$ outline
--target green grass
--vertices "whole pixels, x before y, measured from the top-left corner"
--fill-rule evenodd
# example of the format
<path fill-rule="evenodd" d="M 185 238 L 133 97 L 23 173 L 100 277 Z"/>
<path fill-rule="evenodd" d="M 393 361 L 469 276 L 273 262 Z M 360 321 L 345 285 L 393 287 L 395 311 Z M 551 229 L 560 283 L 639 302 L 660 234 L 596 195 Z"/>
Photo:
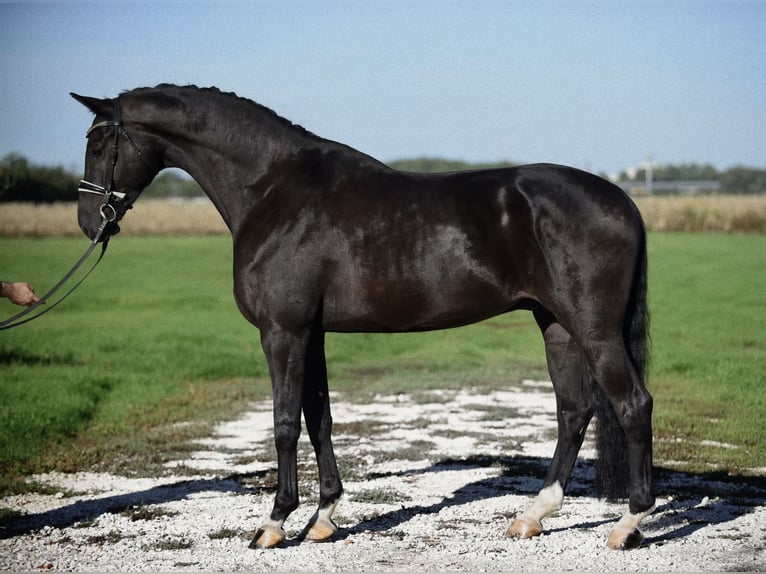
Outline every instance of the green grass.
<path fill-rule="evenodd" d="M 241 318 L 231 295 L 231 243 L 223 238 L 147 239 L 115 239 L 100 266 L 74 294 L 49 314 L 24 326 L 0 333 L 0 359 L 3 365 L 0 392 L 0 460 L 5 470 L 51 468 L 70 469 L 119 456 L 129 457 L 160 441 L 175 438 L 180 442 L 195 429 L 171 424 L 189 419 L 205 421 L 231 413 L 232 404 L 243 404 L 248 398 L 268 396 L 267 373 L 256 331 Z M 3 240 L 0 244 L 0 258 L 5 280 L 28 280 L 42 293 L 67 271 L 88 244 L 85 240 L 61 239 L 53 240 Z M 19 309 L 4 300 L 0 312 L 5 317 Z"/>
<path fill-rule="evenodd" d="M 766 236 L 685 234 L 653 234 L 649 244 L 653 351 L 650 375 L 651 389 L 655 397 L 655 434 L 659 441 L 657 450 L 661 458 L 699 463 L 719 463 L 725 468 L 766 467 L 766 288 Z M 739 446 L 735 449 L 700 444 L 702 439 Z"/>
<path fill-rule="evenodd" d="M 232 297 L 231 246 L 229 237 L 116 237 L 99 269 L 66 302 L 43 318 L 13 330 L 0 332 L 0 469 L 5 479 L 40 470 L 90 468 L 156 470 L 165 452 L 188 447 L 188 438 L 206 433 L 213 421 L 231 416 L 253 399 L 270 397 L 268 375 L 257 331 L 240 316 Z M 766 236 L 651 234 L 649 247 L 653 345 L 650 387 L 655 397 L 656 460 L 687 462 L 700 469 L 717 463 L 730 470 L 766 466 L 766 405 L 764 401 L 766 302 Z M 468 327 L 438 332 L 394 335 L 362 334 L 328 334 L 327 353 L 332 389 L 354 391 L 361 400 L 376 393 L 477 385 L 498 385 L 505 381 L 546 376 L 542 341 L 529 313 L 518 312 Z M 2 280 L 29 280 L 42 293 L 63 275 L 89 244 L 83 239 L 4 239 L 0 241 Z M 7 317 L 19 309 L 0 300 L 0 317 Z M 703 445 L 703 439 L 737 445 L 735 450 Z"/>

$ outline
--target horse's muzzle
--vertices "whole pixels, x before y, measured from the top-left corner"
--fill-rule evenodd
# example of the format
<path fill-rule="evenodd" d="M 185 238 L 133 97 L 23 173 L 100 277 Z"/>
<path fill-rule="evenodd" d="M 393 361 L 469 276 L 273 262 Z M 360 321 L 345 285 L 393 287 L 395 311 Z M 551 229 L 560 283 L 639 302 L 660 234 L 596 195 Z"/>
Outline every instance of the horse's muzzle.
<path fill-rule="evenodd" d="M 89 197 L 84 197 L 81 195 L 78 207 L 78 223 L 82 231 L 89 239 L 94 240 L 103 241 L 112 236 L 120 233 L 120 227 L 117 222 L 123 216 L 123 211 L 109 203 L 104 203 L 93 198 Z"/>
<path fill-rule="evenodd" d="M 78 221 L 82 230 L 92 240 L 103 241 L 121 231 L 117 222 L 123 217 L 126 211 L 132 207 L 126 200 L 126 194 L 112 190 L 108 190 L 103 187 L 81 179 L 78 189 L 80 196 L 78 206 Z"/>

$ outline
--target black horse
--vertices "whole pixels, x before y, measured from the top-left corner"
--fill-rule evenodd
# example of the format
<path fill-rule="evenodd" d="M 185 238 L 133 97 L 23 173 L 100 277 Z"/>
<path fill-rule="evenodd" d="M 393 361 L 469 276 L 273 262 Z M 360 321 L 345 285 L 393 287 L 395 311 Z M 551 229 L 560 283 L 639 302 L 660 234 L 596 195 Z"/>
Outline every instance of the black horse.
<path fill-rule="evenodd" d="M 598 417 L 602 485 L 611 498 L 629 491 L 629 507 L 608 538 L 610 548 L 627 548 L 640 544 L 639 522 L 653 510 L 651 399 L 644 382 L 648 335 L 646 233 L 637 208 L 621 189 L 599 177 L 568 167 L 544 164 L 501 169 L 429 175 L 399 172 L 345 145 L 317 137 L 254 102 L 218 90 L 164 85 L 130 91 L 112 100 L 71 95 L 97 116 L 89 130 L 78 216 L 81 228 L 91 239 L 116 234 L 117 223 L 162 168 L 182 167 L 203 187 L 233 234 L 234 294 L 241 313 L 259 329 L 272 380 L 278 484 L 273 511 L 254 537 L 251 547 L 273 547 L 286 539 L 282 524 L 298 504 L 297 454 L 301 410 L 317 457 L 320 485 L 319 507 L 303 534 L 310 540 L 328 540 L 338 530 L 330 517 L 343 491 L 331 440 L 331 419 L 324 345 L 325 332 L 404 332 L 456 327 L 517 309 L 531 310 L 542 332 L 557 404 L 558 442 L 543 488 L 532 505 L 508 526 L 507 536 L 526 538 L 542 533 L 541 520 L 562 505 L 563 493 L 592 416 Z"/>

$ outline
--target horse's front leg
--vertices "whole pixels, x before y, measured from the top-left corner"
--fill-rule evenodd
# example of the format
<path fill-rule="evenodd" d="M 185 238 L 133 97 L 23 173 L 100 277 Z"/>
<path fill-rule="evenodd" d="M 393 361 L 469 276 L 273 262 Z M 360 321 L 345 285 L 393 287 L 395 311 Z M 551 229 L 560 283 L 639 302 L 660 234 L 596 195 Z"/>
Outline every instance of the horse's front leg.
<path fill-rule="evenodd" d="M 338 530 L 331 516 L 343 491 L 331 439 L 332 424 L 324 347 L 324 332 L 318 325 L 312 332 L 309 343 L 306 362 L 306 373 L 303 394 L 303 411 L 309 436 L 317 458 L 320 486 L 320 498 L 318 510 L 311 519 L 303 534 L 306 539 L 317 542 L 330 540 Z"/>
<path fill-rule="evenodd" d="M 272 381 L 274 426 L 275 443 L 277 452 L 278 475 L 277 490 L 273 509 L 269 519 L 259 528 L 249 548 L 272 548 L 283 542 L 287 538 L 282 526 L 288 515 L 298 507 L 297 444 L 300 433 L 300 418 L 308 336 L 308 332 L 294 333 L 275 328 L 261 331 L 261 341 L 269 366 Z"/>

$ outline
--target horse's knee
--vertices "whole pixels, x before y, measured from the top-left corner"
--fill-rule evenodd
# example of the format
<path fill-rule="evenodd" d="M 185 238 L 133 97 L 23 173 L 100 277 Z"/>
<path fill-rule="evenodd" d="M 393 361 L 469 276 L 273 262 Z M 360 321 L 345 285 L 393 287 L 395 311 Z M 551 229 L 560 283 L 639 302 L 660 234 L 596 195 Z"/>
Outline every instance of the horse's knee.
<path fill-rule="evenodd" d="M 291 420 L 277 420 L 274 425 L 274 435 L 275 445 L 278 452 L 282 452 L 296 448 L 300 433 L 300 425 Z"/>
<path fill-rule="evenodd" d="M 560 408 L 557 413 L 557 419 L 560 432 L 561 432 L 572 438 L 578 438 L 584 434 L 593 416 L 593 408 L 589 407 L 572 410 L 564 408 Z"/>

